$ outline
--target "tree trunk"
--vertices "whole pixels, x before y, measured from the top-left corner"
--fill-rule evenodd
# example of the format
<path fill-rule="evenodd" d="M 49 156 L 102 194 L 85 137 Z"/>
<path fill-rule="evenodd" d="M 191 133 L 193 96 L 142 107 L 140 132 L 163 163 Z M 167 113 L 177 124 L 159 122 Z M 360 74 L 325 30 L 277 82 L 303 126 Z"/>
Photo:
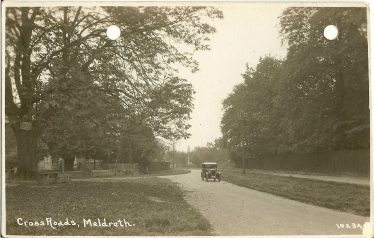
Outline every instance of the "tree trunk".
<path fill-rule="evenodd" d="M 23 130 L 19 128 L 12 128 L 15 134 L 17 146 L 17 176 L 23 178 L 32 178 L 36 175 L 37 169 L 37 143 L 39 134 L 36 128 L 32 128 L 29 130 Z"/>

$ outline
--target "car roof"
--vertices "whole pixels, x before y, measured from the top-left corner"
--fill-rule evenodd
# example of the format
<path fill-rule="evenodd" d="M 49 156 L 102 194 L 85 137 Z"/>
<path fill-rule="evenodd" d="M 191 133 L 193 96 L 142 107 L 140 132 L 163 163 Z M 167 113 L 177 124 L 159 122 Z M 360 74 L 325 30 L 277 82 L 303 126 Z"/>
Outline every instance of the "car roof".
<path fill-rule="evenodd" d="M 204 164 L 218 164 L 215 162 L 203 162 L 205 163 L 201 163 Z"/>

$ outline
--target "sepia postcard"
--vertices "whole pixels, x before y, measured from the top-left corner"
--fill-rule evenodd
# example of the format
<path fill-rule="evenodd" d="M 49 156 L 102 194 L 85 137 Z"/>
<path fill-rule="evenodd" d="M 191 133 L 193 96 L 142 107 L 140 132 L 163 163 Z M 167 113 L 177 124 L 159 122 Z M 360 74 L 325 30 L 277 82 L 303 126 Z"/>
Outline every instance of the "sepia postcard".
<path fill-rule="evenodd" d="M 74 1 L 5 1 L 2 6 L 2 223 L 1 235 L 5 237 L 21 236 L 303 236 L 374 237 L 374 228 L 370 203 L 372 199 L 370 151 L 370 27 L 368 2 L 244 2 L 222 1 L 207 2 Z"/>

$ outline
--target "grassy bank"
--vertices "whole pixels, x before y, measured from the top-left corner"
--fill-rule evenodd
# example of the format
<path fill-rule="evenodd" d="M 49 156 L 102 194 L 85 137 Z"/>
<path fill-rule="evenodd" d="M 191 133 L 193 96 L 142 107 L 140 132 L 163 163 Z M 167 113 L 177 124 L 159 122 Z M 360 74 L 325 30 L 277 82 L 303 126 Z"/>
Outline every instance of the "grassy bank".
<path fill-rule="evenodd" d="M 227 171 L 223 171 L 223 180 L 240 186 L 284 197 L 290 199 L 306 203 L 337 210 L 364 216 L 369 216 L 370 210 L 370 188 L 367 186 L 363 186 L 343 183 L 329 182 L 302 178 L 288 177 L 273 175 L 247 172 L 245 176 L 241 172 Z"/>
<path fill-rule="evenodd" d="M 191 171 L 187 169 L 178 168 L 166 170 L 158 171 L 149 171 L 148 174 L 139 173 L 126 175 L 124 174 L 119 174 L 115 175 L 113 171 L 107 170 L 99 170 L 93 171 L 92 175 L 84 175 L 79 171 L 69 171 L 65 173 L 70 174 L 70 177 L 74 179 L 77 178 L 113 178 L 118 177 L 116 178 L 123 177 L 140 177 L 157 176 L 176 175 L 189 173 Z"/>
<path fill-rule="evenodd" d="M 73 182 L 69 184 L 41 185 L 34 183 L 25 183 L 15 184 L 6 187 L 7 234 L 18 235 L 137 235 L 210 235 L 210 223 L 194 209 L 184 201 L 181 189 L 167 179 L 155 178 L 144 178 L 126 181 L 100 182 Z M 62 226 L 53 228 L 49 226 L 28 227 L 17 225 L 17 218 L 30 221 L 42 221 L 46 222 L 46 218 L 50 218 L 54 221 L 74 220 L 77 225 Z M 114 222 L 120 219 L 124 219 L 135 226 L 121 227 L 84 227 L 83 218 L 94 220 L 106 218 L 106 222 Z"/>
<path fill-rule="evenodd" d="M 174 175 L 185 174 L 190 172 L 190 170 L 186 169 L 178 168 L 173 169 L 160 171 L 149 171 L 149 173 L 145 176 L 159 176 Z"/>

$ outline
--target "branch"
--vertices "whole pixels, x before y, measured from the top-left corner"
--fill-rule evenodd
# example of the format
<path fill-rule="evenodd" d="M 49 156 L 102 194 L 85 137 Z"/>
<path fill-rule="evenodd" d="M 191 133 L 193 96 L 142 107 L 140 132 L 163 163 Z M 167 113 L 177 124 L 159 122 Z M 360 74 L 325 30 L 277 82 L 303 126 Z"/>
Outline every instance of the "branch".
<path fill-rule="evenodd" d="M 21 82 L 20 76 L 21 78 L 20 71 L 20 66 L 21 58 L 19 54 L 17 54 L 15 60 L 13 69 L 14 71 L 14 79 L 16 87 L 21 103 L 22 105 L 23 99 L 23 92 Z"/>
<path fill-rule="evenodd" d="M 82 7 L 78 7 L 78 8 L 73 21 L 70 27 L 75 27 L 73 26 L 77 23 L 78 19 L 79 16 L 81 11 Z"/>
<path fill-rule="evenodd" d="M 51 59 L 56 56 L 63 52 L 65 49 L 65 47 L 62 48 L 53 52 L 49 56 L 45 56 L 41 63 L 40 63 L 34 67 L 32 71 L 36 73 L 34 74 L 38 74 L 46 67 L 47 67 L 50 62 Z M 91 37 L 95 37 L 100 35 L 101 33 L 105 31 L 105 30 L 100 29 L 92 31 L 90 34 L 89 34 L 84 37 L 81 38 L 70 43 L 70 47 L 79 45 L 83 43 L 83 42 Z"/>

